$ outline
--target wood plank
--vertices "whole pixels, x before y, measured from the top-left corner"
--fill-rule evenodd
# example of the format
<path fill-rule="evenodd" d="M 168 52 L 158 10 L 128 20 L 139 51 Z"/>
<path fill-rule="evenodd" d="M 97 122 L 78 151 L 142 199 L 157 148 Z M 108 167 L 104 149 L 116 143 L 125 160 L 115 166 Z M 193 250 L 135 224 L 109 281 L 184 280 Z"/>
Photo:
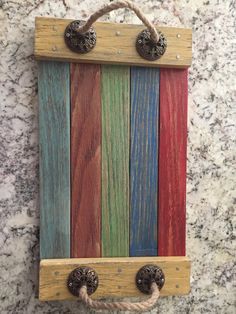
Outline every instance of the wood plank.
<path fill-rule="evenodd" d="M 39 298 L 41 301 L 62 300 L 76 300 L 77 298 L 71 295 L 66 285 L 67 279 L 71 271 L 80 266 L 88 266 L 92 268 L 97 272 L 99 279 L 99 285 L 97 290 L 91 297 L 95 299 L 109 297 L 138 297 L 145 296 L 136 288 L 135 277 L 138 270 L 143 266 L 149 264 L 153 264 L 159 266 L 163 270 L 165 277 L 165 283 L 161 291 L 161 296 L 189 294 L 190 288 L 190 260 L 186 257 L 131 257 L 127 258 L 118 258 L 70 259 L 48 260 L 42 260 L 40 264 L 40 279 Z"/>
<path fill-rule="evenodd" d="M 101 205 L 101 111 L 100 88 L 100 66 L 90 64 L 71 64 L 71 176 L 72 180 L 71 197 L 71 257 L 99 257 L 101 249 L 100 229 Z"/>
<path fill-rule="evenodd" d="M 186 158 L 187 136 L 187 95 L 188 91 L 187 74 L 187 70 L 161 69 L 160 72 L 160 135 L 159 158 L 159 195 L 158 238 L 158 256 L 178 256 L 185 255 L 186 221 Z"/>
<path fill-rule="evenodd" d="M 102 90 L 102 256 L 108 257 L 111 256 L 129 256 L 129 131 L 130 101 L 129 97 L 130 85 L 130 71 L 129 67 L 121 66 L 102 66 L 102 76 L 101 80 Z"/>
<path fill-rule="evenodd" d="M 98 22 L 94 24 L 97 35 L 97 43 L 95 48 L 88 54 L 78 54 L 70 50 L 66 45 L 64 41 L 64 33 L 66 26 L 73 20 L 36 17 L 35 30 L 35 43 L 34 54 L 37 59 L 48 59 L 77 62 L 122 64 L 131 65 L 167 67 L 187 67 L 191 65 L 192 53 L 192 33 L 191 29 L 161 27 L 157 26 L 157 29 L 164 33 L 167 39 L 167 49 L 164 55 L 158 60 L 151 62 L 140 57 L 136 50 L 135 46 L 136 36 L 146 27 L 142 25 L 137 25 L 121 24 Z"/>
<path fill-rule="evenodd" d="M 40 254 L 41 258 L 49 258 L 70 257 L 70 95 L 70 89 L 69 85 L 70 77 L 69 64 L 56 62 L 39 62 L 38 84 L 39 94 L 39 130 L 40 152 Z"/>
<path fill-rule="evenodd" d="M 131 67 L 131 145 L 130 168 L 131 201 L 130 236 L 130 256 L 153 256 L 157 255 L 157 196 L 158 178 L 157 174 L 158 166 L 158 123 L 159 101 L 159 69 L 143 67 Z"/>

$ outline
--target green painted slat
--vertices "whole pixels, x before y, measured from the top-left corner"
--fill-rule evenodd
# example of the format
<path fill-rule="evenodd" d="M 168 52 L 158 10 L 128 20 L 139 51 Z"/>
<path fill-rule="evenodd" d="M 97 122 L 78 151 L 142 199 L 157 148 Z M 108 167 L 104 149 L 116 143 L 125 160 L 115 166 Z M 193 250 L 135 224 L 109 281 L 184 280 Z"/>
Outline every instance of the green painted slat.
<path fill-rule="evenodd" d="M 104 66 L 102 68 L 102 75 L 101 79 L 102 89 L 102 256 L 106 257 L 125 256 L 129 256 L 129 145 L 130 105 L 130 68 L 125 66 Z"/>
<path fill-rule="evenodd" d="M 39 80 L 38 84 L 39 92 L 39 125 L 40 147 L 40 252 L 41 258 L 51 258 L 70 257 L 70 93 L 70 71 L 68 63 L 50 62 L 39 62 Z"/>

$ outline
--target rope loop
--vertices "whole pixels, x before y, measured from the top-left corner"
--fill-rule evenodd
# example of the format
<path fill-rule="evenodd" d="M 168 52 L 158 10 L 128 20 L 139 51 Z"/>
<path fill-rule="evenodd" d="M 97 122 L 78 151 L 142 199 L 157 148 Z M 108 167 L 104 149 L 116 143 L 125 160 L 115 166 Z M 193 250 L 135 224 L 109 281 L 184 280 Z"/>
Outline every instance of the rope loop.
<path fill-rule="evenodd" d="M 144 301 L 139 302 L 135 303 L 127 302 L 111 302 L 95 301 L 90 298 L 87 292 L 87 288 L 86 286 L 82 286 L 79 291 L 79 295 L 80 299 L 87 307 L 98 310 L 109 310 L 130 311 L 146 311 L 151 309 L 156 303 L 160 295 L 159 289 L 156 283 L 154 282 L 151 286 L 151 294 L 150 298 Z"/>
<path fill-rule="evenodd" d="M 153 23 L 147 19 L 141 10 L 133 3 L 127 0 L 118 0 L 106 5 L 92 14 L 85 23 L 85 24 L 77 28 L 77 32 L 82 33 L 86 33 L 95 21 L 104 15 L 114 10 L 122 8 L 128 8 L 135 12 L 137 16 L 143 23 L 148 29 L 151 35 L 151 37 L 154 43 L 157 43 L 159 40 L 159 35 Z"/>

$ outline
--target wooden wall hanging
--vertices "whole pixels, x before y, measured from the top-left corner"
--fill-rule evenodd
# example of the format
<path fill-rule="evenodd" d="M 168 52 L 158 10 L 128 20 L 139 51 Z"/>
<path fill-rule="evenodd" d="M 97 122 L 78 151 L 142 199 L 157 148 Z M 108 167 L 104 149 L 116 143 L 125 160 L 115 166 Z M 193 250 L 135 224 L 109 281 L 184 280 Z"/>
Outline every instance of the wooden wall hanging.
<path fill-rule="evenodd" d="M 142 292 L 136 275 L 140 268 L 150 264 L 159 267 L 164 274 L 165 282 L 160 292 L 162 296 L 188 294 L 190 287 L 190 261 L 185 255 L 185 243 L 186 223 L 185 219 L 187 120 L 187 69 L 191 63 L 191 29 L 158 27 L 167 45 L 163 55 L 151 61 L 138 54 L 136 38 L 145 26 L 94 22 L 93 26 L 96 33 L 96 44 L 93 49 L 95 31 L 82 33 L 83 23 L 73 25 L 72 20 L 36 17 L 35 42 L 35 57 L 39 60 L 39 111 L 40 145 L 40 253 L 41 257 L 39 297 L 41 301 L 54 300 L 78 299 L 71 293 L 74 283 L 79 294 L 79 283 L 68 282 L 71 272 L 81 266 L 92 281 L 98 275 L 97 290 L 91 283 L 92 298 L 142 296 Z M 141 37 L 146 46 L 150 43 L 155 46 L 152 34 L 147 31 L 149 37 Z M 126 1 L 117 1 L 134 10 L 136 14 L 138 8 Z M 149 293 L 152 282 L 159 280 L 158 269 L 149 284 Z M 156 56 L 156 50 L 150 45 L 151 58 Z M 77 48 L 92 51 L 80 53 L 76 52 Z M 159 45 L 161 38 L 160 33 L 153 33 L 158 35 Z M 149 30 L 153 31 L 150 21 Z"/>

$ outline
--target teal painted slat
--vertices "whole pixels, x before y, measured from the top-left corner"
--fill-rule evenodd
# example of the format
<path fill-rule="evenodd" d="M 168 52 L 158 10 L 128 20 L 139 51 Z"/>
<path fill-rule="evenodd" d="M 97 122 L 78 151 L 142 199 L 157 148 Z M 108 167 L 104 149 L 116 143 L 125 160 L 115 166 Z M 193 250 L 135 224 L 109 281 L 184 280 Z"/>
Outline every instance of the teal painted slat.
<path fill-rule="evenodd" d="M 39 80 L 38 84 L 39 92 L 39 126 L 40 148 L 40 252 L 41 258 L 51 258 L 70 257 L 70 97 L 69 93 L 70 87 L 70 71 L 68 63 L 50 62 L 39 62 Z"/>
<path fill-rule="evenodd" d="M 131 192 L 130 203 L 131 207 L 130 234 L 130 256 L 153 256 L 157 255 L 157 214 L 158 180 L 158 124 L 159 102 L 159 70 L 154 68 L 132 67 L 131 70 L 131 135 L 130 168 L 130 187 Z"/>

